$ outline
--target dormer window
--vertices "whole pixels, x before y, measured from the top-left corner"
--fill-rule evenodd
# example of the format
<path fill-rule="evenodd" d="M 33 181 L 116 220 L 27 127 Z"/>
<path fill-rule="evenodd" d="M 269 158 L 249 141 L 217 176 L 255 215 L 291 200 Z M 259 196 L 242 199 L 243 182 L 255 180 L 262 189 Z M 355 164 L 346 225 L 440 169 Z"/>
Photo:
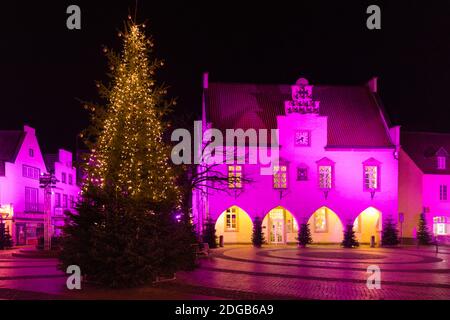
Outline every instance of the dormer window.
<path fill-rule="evenodd" d="M 318 180 L 319 188 L 323 190 L 329 190 L 333 188 L 334 186 L 334 167 L 335 163 L 331 160 L 327 158 L 322 158 L 321 160 L 317 161 Z"/>
<path fill-rule="evenodd" d="M 375 191 L 380 191 L 380 169 L 381 163 L 375 159 L 371 158 L 363 162 L 363 187 L 364 191 L 374 192 Z"/>
<path fill-rule="evenodd" d="M 438 156 L 437 159 L 437 168 L 440 170 L 445 170 L 446 168 L 446 157 L 444 156 Z"/>

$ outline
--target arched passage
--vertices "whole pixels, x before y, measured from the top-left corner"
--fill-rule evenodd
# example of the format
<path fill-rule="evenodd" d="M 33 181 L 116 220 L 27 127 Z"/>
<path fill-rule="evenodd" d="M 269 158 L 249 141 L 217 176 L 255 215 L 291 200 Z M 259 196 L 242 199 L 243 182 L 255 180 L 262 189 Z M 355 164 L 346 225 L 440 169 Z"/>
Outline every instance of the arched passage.
<path fill-rule="evenodd" d="M 314 212 L 309 219 L 308 222 L 311 232 L 312 238 L 314 243 L 339 243 L 342 241 L 343 233 L 343 226 L 341 221 L 337 214 L 333 211 L 327 207 L 323 206 Z"/>
<path fill-rule="evenodd" d="M 248 214 L 238 206 L 231 206 L 222 213 L 221 214 L 216 221 L 215 227 L 217 236 L 223 236 L 225 244 L 247 244 L 251 243 L 251 240 L 253 225 L 252 221 Z"/>
<path fill-rule="evenodd" d="M 380 211 L 373 207 L 369 207 L 360 213 L 355 220 L 353 225 L 356 237 L 360 243 L 370 243 L 372 236 L 375 236 L 375 241 L 378 245 L 380 242 L 380 236 L 382 224 L 382 215 Z"/>
<path fill-rule="evenodd" d="M 263 220 L 262 226 L 265 239 L 267 243 L 272 244 L 277 244 L 292 243 L 296 242 L 296 239 L 298 231 L 298 225 L 296 220 L 292 214 L 288 210 L 281 206 L 278 206 L 267 213 Z"/>

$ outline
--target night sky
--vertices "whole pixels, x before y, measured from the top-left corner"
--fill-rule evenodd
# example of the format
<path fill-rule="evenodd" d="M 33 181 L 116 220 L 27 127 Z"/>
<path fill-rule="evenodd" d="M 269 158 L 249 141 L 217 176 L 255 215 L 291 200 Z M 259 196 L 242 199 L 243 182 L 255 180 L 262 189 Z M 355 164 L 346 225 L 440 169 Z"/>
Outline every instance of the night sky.
<path fill-rule="evenodd" d="M 379 90 L 392 122 L 410 130 L 450 132 L 450 105 L 448 97 L 450 90 L 450 1 L 302 1 L 247 2 L 213 1 L 161 1 L 139 0 L 137 22 L 148 21 L 148 30 L 156 39 L 156 55 L 167 61 L 158 78 L 170 86 L 169 96 L 178 97 L 177 114 L 197 115 L 200 109 L 201 93 L 201 73 L 210 71 L 210 81 L 293 84 L 301 75 L 312 83 L 329 84 L 362 84 L 375 75 L 380 77 Z M 25 122 L 36 128 L 42 149 L 46 152 L 53 152 L 59 147 L 74 149 L 76 136 L 88 123 L 88 117 L 78 100 L 99 101 L 95 85 L 96 80 L 106 80 L 107 65 L 102 50 L 102 45 L 119 50 L 121 43 L 117 35 L 130 10 L 134 11 L 135 1 L 60 1 L 27 1 L 9 5 L 1 4 L 0 79 L 1 108 L 0 129 L 20 129 Z M 66 26 L 66 7 L 71 4 L 80 5 L 82 13 L 82 30 L 68 30 Z M 382 12 L 382 30 L 366 29 L 366 7 L 371 4 L 379 4 Z"/>

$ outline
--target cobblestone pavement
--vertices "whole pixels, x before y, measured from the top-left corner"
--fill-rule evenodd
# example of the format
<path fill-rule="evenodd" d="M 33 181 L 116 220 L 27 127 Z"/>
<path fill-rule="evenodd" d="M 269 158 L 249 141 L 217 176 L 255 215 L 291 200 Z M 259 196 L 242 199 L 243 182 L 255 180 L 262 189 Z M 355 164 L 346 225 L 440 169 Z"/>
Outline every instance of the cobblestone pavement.
<path fill-rule="evenodd" d="M 304 299 L 450 299 L 450 248 L 439 248 L 439 253 L 435 253 L 435 248 L 373 248 L 345 249 L 328 246 L 315 246 L 304 249 L 291 246 L 270 247 L 261 249 L 239 246 L 217 250 L 212 258 L 202 260 L 200 269 L 193 272 L 177 274 L 177 282 L 181 285 L 191 285 L 265 295 L 283 298 Z M 368 276 L 367 269 L 369 265 L 378 265 L 381 271 L 381 289 L 368 289 L 366 284 Z"/>
<path fill-rule="evenodd" d="M 199 268 L 191 272 L 179 272 L 175 281 L 135 289 L 111 290 L 90 287 L 83 284 L 83 291 L 68 291 L 65 285 L 66 275 L 57 269 L 57 259 L 39 259 L 17 258 L 0 253 L 0 299 L 212 299 L 397 299 L 450 299 L 450 248 L 440 248 L 437 254 L 434 248 L 375 248 L 343 249 L 331 246 L 314 246 L 310 248 L 302 249 L 292 246 L 271 246 L 259 249 L 248 246 L 232 246 L 215 250 L 209 258 L 200 259 Z M 371 265 L 378 265 L 381 270 L 381 289 L 368 289 L 366 283 L 368 276 L 367 267 Z"/>

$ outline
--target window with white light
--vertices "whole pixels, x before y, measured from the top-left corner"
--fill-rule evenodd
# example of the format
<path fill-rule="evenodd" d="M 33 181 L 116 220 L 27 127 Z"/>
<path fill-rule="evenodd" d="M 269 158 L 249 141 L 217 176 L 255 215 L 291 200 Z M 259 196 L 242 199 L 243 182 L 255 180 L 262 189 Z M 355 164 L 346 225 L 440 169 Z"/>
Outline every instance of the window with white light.
<path fill-rule="evenodd" d="M 331 189 L 332 187 L 332 166 L 330 165 L 320 165 L 318 169 L 319 169 L 319 187 L 322 189 Z"/>
<path fill-rule="evenodd" d="M 242 188 L 242 166 L 238 165 L 232 165 L 228 166 L 228 187 L 231 189 L 238 189 Z"/>
<path fill-rule="evenodd" d="M 276 189 L 286 189 L 287 187 L 287 166 L 285 165 L 281 165 L 279 166 L 274 166 L 273 173 L 273 187 Z"/>
<path fill-rule="evenodd" d="M 447 235 L 449 230 L 448 231 L 448 226 L 447 221 L 448 223 L 447 217 L 443 216 L 438 216 L 433 218 L 433 233 L 436 235 Z"/>
<path fill-rule="evenodd" d="M 324 233 L 328 232 L 327 219 L 327 212 L 326 208 L 321 208 L 314 213 L 314 232 L 319 233 Z"/>
<path fill-rule="evenodd" d="M 235 208 L 229 208 L 228 210 L 227 208 L 225 219 L 226 219 L 225 224 L 225 231 L 237 231 L 237 209 Z"/>

